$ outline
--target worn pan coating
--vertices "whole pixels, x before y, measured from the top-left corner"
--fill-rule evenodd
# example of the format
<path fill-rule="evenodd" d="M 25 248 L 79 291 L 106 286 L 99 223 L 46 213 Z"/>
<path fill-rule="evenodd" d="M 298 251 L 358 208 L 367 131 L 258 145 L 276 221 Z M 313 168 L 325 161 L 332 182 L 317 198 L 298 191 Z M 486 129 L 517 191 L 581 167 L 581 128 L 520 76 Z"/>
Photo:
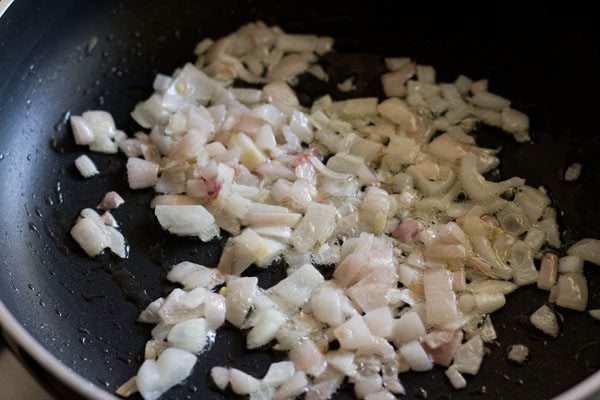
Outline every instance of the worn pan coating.
<path fill-rule="evenodd" d="M 291 31 L 334 35 L 339 53 L 328 57 L 325 63 L 333 79 L 328 85 L 304 78 L 298 92 L 304 101 L 323 93 L 335 93 L 335 83 L 356 74 L 359 95 L 382 95 L 377 79 L 382 70 L 382 55 L 408 55 L 437 67 L 441 79 L 453 80 L 460 71 L 476 78 L 490 77 L 493 91 L 515 100 L 515 107 L 531 114 L 534 144 L 518 145 L 495 130 L 481 129 L 481 142 L 488 146 L 502 146 L 502 176 L 523 175 L 531 185 L 547 186 L 561 213 L 565 243 L 600 234 L 599 147 L 596 98 L 600 90 L 598 45 L 587 35 L 539 28 L 528 34 L 508 28 L 477 33 L 454 33 L 446 29 L 412 29 L 413 23 L 389 15 L 401 15 L 402 9 L 363 2 L 301 4 L 276 1 L 178 1 L 134 0 L 125 2 L 64 0 L 57 2 L 17 0 L 0 20 L 0 295 L 0 317 L 10 343 L 57 396 L 103 397 L 97 386 L 111 392 L 136 372 L 150 328 L 133 321 L 148 301 L 170 291 L 163 278 L 168 266 L 185 259 L 214 267 L 219 257 L 222 240 L 204 244 L 195 240 L 174 238 L 160 230 L 147 206 L 151 192 L 129 190 L 124 179 L 124 156 L 91 155 L 103 173 L 94 179 L 82 180 L 74 169 L 72 161 L 86 150 L 75 146 L 62 116 L 98 108 L 111 111 L 119 127 L 132 134 L 137 128 L 127 112 L 149 93 L 154 73 L 168 73 L 191 58 L 194 44 L 204 36 L 218 37 L 258 18 Z M 528 315 L 547 300 L 547 293 L 529 286 L 510 296 L 508 305 L 493 316 L 499 339 L 485 359 L 482 371 L 462 392 L 453 391 L 440 368 L 426 374 L 403 375 L 408 398 L 453 399 L 547 399 L 561 394 L 597 371 L 600 365 L 600 324 L 585 314 L 556 308 L 561 321 L 561 336 L 553 341 L 528 325 Z M 95 205 L 107 190 L 118 190 L 128 202 L 115 213 L 131 246 L 131 258 L 122 261 L 108 255 L 92 261 L 81 252 L 67 233 L 81 208 Z M 261 377 L 270 362 L 283 357 L 266 349 L 251 352 L 244 350 L 244 336 L 226 327 L 218 336 L 216 345 L 201 358 L 188 382 L 170 391 L 166 398 L 224 399 L 232 394 L 220 394 L 206 379 L 213 365 L 233 365 Z M 521 367 L 509 363 L 505 356 L 507 345 L 524 342 L 531 350 L 531 360 Z M 585 271 L 590 287 L 590 308 L 600 308 L 600 269 L 590 265 Z M 16 321 L 53 356 L 96 386 L 84 385 L 60 367 L 16 325 Z M 565 167 L 574 162 L 583 162 L 584 172 L 578 183 L 566 183 L 559 178 Z M 578 396 L 600 386 L 598 374 L 569 396 Z M 261 284 L 268 286 L 284 269 L 280 266 L 260 275 Z M 335 398 L 352 398 L 348 387 Z"/>

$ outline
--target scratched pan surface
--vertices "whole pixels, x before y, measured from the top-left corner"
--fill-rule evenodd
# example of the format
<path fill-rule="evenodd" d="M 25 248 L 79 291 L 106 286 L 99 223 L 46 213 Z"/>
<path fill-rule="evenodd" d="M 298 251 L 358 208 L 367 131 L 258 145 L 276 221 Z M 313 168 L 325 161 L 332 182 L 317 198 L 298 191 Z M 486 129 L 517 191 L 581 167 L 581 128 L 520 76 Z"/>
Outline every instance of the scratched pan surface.
<path fill-rule="evenodd" d="M 99 177 L 84 181 L 75 171 L 72 161 L 86 150 L 75 146 L 68 129 L 61 121 L 62 114 L 100 108 L 111 111 L 119 127 L 132 134 L 137 128 L 128 114 L 136 102 L 149 95 L 153 76 L 158 72 L 168 73 L 192 58 L 193 45 L 204 36 L 219 37 L 256 18 L 281 25 L 287 31 L 334 35 L 338 54 L 329 55 L 324 63 L 332 78 L 329 85 L 303 78 L 298 89 L 303 102 L 329 92 L 340 98 L 334 84 L 354 74 L 359 85 L 355 95 L 382 95 L 377 76 L 383 71 L 381 55 L 413 56 L 421 63 L 436 65 L 441 79 L 454 80 L 460 71 L 474 78 L 491 78 L 491 90 L 515 100 L 513 105 L 531 115 L 534 144 L 519 145 L 493 129 L 482 129 L 480 139 L 485 146 L 503 146 L 501 176 L 523 175 L 531 185 L 547 187 L 561 212 L 565 243 L 599 234 L 600 172 L 597 162 L 599 147 L 595 98 L 600 91 L 600 55 L 591 35 L 552 32 L 541 28 L 532 33 L 493 30 L 480 34 L 452 33 L 443 29 L 414 31 L 385 16 L 398 11 L 363 3 L 335 6 L 326 2 L 309 7 L 277 1 L 173 1 L 83 2 L 71 0 L 51 3 L 18 0 L 0 20 L 0 299 L 23 326 L 58 359 L 84 377 L 111 392 L 136 372 L 150 328 L 133 322 L 147 302 L 171 290 L 164 280 L 168 266 L 185 259 L 215 267 L 223 241 L 203 244 L 196 240 L 175 238 L 160 231 L 148 207 L 152 193 L 127 189 L 123 156 L 90 155 L 102 171 Z M 527 287 L 510 296 L 508 305 L 493 316 L 500 340 L 491 345 L 480 375 L 469 379 L 468 389 L 453 392 L 440 368 L 425 374 L 407 374 L 402 377 L 409 398 L 550 399 L 591 375 L 600 365 L 600 324 L 586 314 L 557 309 L 562 328 L 560 337 L 553 341 L 535 331 L 527 322 L 528 315 L 547 300 L 547 292 Z M 107 256 L 91 260 L 81 252 L 67 233 L 81 208 L 95 205 L 107 190 L 118 190 L 128 202 L 114 212 L 132 249 L 126 261 Z M 232 393 L 219 394 L 206 377 L 212 365 L 231 365 L 261 377 L 270 362 L 284 357 L 267 349 L 251 352 L 244 349 L 244 336 L 227 327 L 217 335 L 217 344 L 201 358 L 188 382 L 171 390 L 164 398 L 230 399 Z M 525 343 L 531 350 L 531 360 L 522 366 L 511 365 L 504 357 L 508 344 Z M 600 270 L 588 265 L 585 271 L 590 287 L 590 308 L 600 308 Z M 583 175 L 578 183 L 566 183 L 559 178 L 565 167 L 574 162 L 584 163 Z M 283 275 L 283 265 L 258 275 L 265 288 Z M 55 378 L 45 381 L 64 396 L 75 396 Z M 335 398 L 352 398 L 352 391 L 345 387 Z M 96 48 L 85 47 L 96 36 Z"/>

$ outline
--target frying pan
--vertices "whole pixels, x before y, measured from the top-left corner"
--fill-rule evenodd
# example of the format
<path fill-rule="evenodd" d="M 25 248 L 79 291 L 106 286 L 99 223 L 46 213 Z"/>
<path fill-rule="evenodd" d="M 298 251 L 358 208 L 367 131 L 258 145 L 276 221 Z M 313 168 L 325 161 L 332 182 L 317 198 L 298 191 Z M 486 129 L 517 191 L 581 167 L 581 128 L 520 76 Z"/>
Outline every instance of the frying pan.
<path fill-rule="evenodd" d="M 454 80 L 458 73 L 491 80 L 492 90 L 514 100 L 514 106 L 531 115 L 533 144 L 518 145 L 506 135 L 490 128 L 480 128 L 480 144 L 502 148 L 501 176 L 523 175 L 531 186 L 545 185 L 558 207 L 566 244 L 600 234 L 600 171 L 597 160 L 600 148 L 597 132 L 597 95 L 600 91 L 600 54 L 592 35 L 539 28 L 528 33 L 509 27 L 465 33 L 446 29 L 414 28 L 402 14 L 393 5 L 351 2 L 211 1 L 130 0 L 126 2 L 62 0 L 58 2 L 17 0 L 0 19 L 0 183 L 0 319 L 7 342 L 58 398 L 105 398 L 137 371 L 151 327 L 134 322 L 140 310 L 151 300 L 173 289 L 163 279 L 170 265 L 186 260 L 215 267 L 224 238 L 204 245 L 197 240 L 176 238 L 160 230 L 149 208 L 150 191 L 129 191 L 125 180 L 124 156 L 90 155 L 102 172 L 97 178 L 82 180 L 72 163 L 86 149 L 75 146 L 65 122 L 69 112 L 77 114 L 89 109 L 104 109 L 112 113 L 119 128 L 131 133 L 139 129 L 127 114 L 136 103 L 150 94 L 152 79 L 157 72 L 168 73 L 192 58 L 193 44 L 205 37 L 220 37 L 257 18 L 291 31 L 335 36 L 337 53 L 326 57 L 324 64 L 332 78 L 327 85 L 305 77 L 297 88 L 302 102 L 329 92 L 342 99 L 334 84 L 354 75 L 359 89 L 350 95 L 382 95 L 377 76 L 383 71 L 382 55 L 410 56 L 437 67 L 440 80 Z M 600 387 L 600 342 L 600 324 L 586 314 L 556 308 L 561 324 L 561 337 L 551 340 L 531 327 L 527 317 L 547 300 L 547 292 L 526 286 L 510 296 L 507 306 L 492 316 L 500 339 L 492 345 L 479 375 L 469 379 L 467 390 L 453 391 L 440 368 L 426 374 L 402 374 L 408 398 L 453 399 L 548 399 L 570 390 L 561 399 L 585 398 Z M 165 398 L 231 399 L 232 393 L 221 394 L 209 383 L 208 372 L 215 365 L 235 366 L 260 377 L 270 363 L 285 357 L 266 348 L 247 352 L 243 334 L 225 326 L 211 350 L 201 356 L 190 379 L 168 392 Z M 94 206 L 108 190 L 118 190 L 128 202 L 114 212 L 131 247 L 131 256 L 124 261 L 108 255 L 93 260 L 84 255 L 67 233 L 81 208 Z M 600 268 L 585 266 L 590 290 L 589 308 L 600 308 Z M 532 359 L 522 366 L 506 361 L 506 347 L 519 342 L 528 345 Z M 585 166 L 580 181 L 571 184 L 560 179 L 565 167 L 577 161 Z M 284 275 L 284 265 L 276 265 L 267 271 L 255 271 L 265 288 Z M 352 398 L 352 390 L 345 386 L 336 398 Z"/>

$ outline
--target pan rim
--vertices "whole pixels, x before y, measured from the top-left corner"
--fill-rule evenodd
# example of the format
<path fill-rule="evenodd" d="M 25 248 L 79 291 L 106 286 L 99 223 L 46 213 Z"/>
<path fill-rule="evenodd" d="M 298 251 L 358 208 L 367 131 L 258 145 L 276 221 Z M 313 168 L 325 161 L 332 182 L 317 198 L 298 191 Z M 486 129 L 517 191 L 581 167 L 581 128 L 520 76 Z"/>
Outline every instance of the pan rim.
<path fill-rule="evenodd" d="M 21 325 L 0 299 L 0 327 L 3 333 L 9 337 L 13 341 L 39 364 L 43 369 L 62 382 L 70 389 L 77 393 L 84 398 L 100 400 L 117 400 L 119 399 L 80 375 L 65 365 L 46 349 Z"/>
<path fill-rule="evenodd" d="M 46 371 L 83 397 L 96 400 L 118 400 L 118 398 L 93 383 L 69 368 L 38 342 L 17 320 L 0 299 L 0 332 L 5 334 L 38 363 Z M 566 391 L 556 396 L 552 400 L 595 400 L 590 397 L 596 395 L 600 398 L 600 370 L 599 370 Z M 16 0 L 0 0 L 0 19 L 15 1 Z"/>

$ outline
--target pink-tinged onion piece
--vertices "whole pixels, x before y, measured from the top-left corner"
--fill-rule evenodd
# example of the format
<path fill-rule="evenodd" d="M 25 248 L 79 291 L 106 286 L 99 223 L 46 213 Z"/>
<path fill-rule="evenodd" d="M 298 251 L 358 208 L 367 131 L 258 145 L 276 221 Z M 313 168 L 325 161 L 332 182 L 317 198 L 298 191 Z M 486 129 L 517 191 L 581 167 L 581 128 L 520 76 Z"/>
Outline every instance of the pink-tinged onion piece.
<path fill-rule="evenodd" d="M 327 361 L 321 352 L 312 340 L 308 339 L 293 347 L 289 354 L 289 358 L 294 364 L 296 368 L 311 376 L 318 377 L 324 372 L 327 366 Z"/>
<path fill-rule="evenodd" d="M 102 200 L 97 206 L 96 208 L 106 210 L 111 210 L 117 208 L 124 203 L 124 199 L 115 191 L 107 192 Z"/>
<path fill-rule="evenodd" d="M 85 120 L 82 116 L 70 116 L 70 122 L 73 133 L 73 136 L 76 144 L 81 145 L 88 145 L 92 143 L 95 139 L 93 130 Z"/>
<path fill-rule="evenodd" d="M 463 333 L 460 329 L 455 331 L 437 331 L 429 333 L 421 338 L 421 344 L 431 357 L 434 363 L 448 367 L 452 361 L 455 352 L 462 341 L 463 337 Z"/>

